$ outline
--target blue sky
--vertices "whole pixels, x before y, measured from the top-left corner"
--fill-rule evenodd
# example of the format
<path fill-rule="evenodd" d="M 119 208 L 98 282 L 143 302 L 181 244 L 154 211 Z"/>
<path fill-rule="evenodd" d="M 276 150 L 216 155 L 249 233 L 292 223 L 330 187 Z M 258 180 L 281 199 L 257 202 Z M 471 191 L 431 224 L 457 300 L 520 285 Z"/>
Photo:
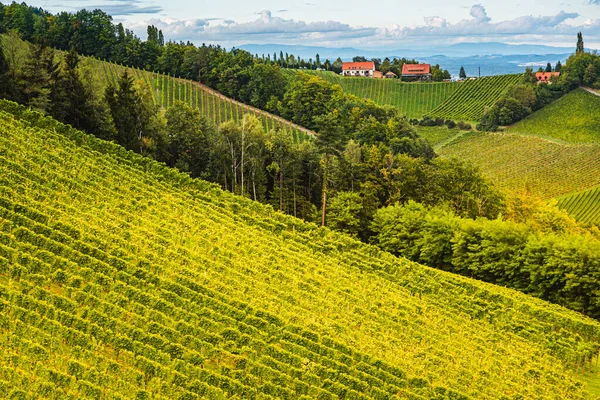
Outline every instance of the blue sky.
<path fill-rule="evenodd" d="M 163 30 L 167 39 L 189 40 L 195 43 L 218 43 L 228 47 L 246 44 L 261 44 L 268 43 L 314 45 L 333 47 L 385 48 L 413 48 L 421 45 L 438 46 L 466 42 L 540 43 L 561 46 L 573 46 L 577 31 L 583 31 L 587 47 L 600 48 L 600 0 L 548 0 L 542 1 L 498 0 L 479 3 L 432 0 L 427 1 L 383 0 L 374 1 L 360 0 L 331 1 L 307 0 L 297 2 L 268 0 L 189 1 L 177 0 L 64 0 L 60 3 L 55 0 L 27 2 L 52 11 L 74 11 L 81 8 L 101 8 L 145 39 L 146 25 L 153 24 Z"/>

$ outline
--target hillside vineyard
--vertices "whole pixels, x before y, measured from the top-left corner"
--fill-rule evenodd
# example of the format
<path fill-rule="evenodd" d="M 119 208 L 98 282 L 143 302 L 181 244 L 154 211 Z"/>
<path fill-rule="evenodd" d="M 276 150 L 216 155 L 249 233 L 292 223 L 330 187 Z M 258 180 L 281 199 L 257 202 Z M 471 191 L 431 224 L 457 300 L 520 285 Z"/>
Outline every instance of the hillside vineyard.
<path fill-rule="evenodd" d="M 600 324 L 571 311 L 511 291 L 407 262 L 345 236 L 294 219 L 181 173 L 3 100 L 0 115 L 0 336 L 1 343 L 0 392 L 16 397 L 67 398 L 192 398 L 447 399 L 586 399 L 585 387 L 573 374 L 597 355 L 600 341 Z"/>

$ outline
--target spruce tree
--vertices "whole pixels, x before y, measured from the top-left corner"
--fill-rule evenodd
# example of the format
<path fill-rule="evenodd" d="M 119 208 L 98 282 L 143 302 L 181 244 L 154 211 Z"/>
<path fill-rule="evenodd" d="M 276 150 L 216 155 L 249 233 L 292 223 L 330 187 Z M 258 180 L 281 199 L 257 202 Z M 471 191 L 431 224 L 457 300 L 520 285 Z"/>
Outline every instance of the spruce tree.
<path fill-rule="evenodd" d="M 467 77 L 466 72 L 463 66 L 461 66 L 459 74 L 459 77 L 462 79 L 466 79 Z"/>
<path fill-rule="evenodd" d="M 10 67 L 4 55 L 3 49 L 1 45 L 0 47 L 0 98 L 13 99 L 14 91 L 14 82 L 10 76 Z"/>
<path fill-rule="evenodd" d="M 577 41 L 576 54 L 580 54 L 584 53 L 584 47 L 583 36 L 581 32 L 580 31 L 577 35 L 578 40 Z"/>
<path fill-rule="evenodd" d="M 559 61 L 558 61 L 555 66 L 555 72 L 561 72 L 562 66 L 561 62 Z"/>
<path fill-rule="evenodd" d="M 551 63 L 548 62 L 546 67 L 545 72 L 552 72 L 552 67 Z"/>
<path fill-rule="evenodd" d="M 49 112 L 51 105 L 51 100 L 50 96 L 52 91 L 53 79 L 55 79 L 58 72 L 58 65 L 54 63 L 54 51 L 44 46 L 35 44 L 31 46 L 30 54 L 24 66 L 19 78 L 19 91 L 22 95 L 21 101 L 31 107 L 43 112 Z"/>

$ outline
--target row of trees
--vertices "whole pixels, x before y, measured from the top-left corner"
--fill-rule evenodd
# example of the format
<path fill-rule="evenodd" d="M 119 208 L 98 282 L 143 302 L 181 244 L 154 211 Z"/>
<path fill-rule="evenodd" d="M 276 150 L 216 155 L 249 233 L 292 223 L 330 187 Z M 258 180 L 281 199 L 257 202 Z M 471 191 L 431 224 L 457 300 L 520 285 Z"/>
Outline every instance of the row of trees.
<path fill-rule="evenodd" d="M 381 209 L 375 214 L 373 226 L 375 234 L 373 241 L 383 249 L 426 265 L 512 288 L 564 306 L 596 318 L 600 317 L 600 299 L 598 295 L 598 280 L 600 245 L 597 232 L 584 231 L 565 213 L 545 204 L 522 204 L 507 208 L 505 220 L 473 219 L 460 218 L 447 208 L 427 206 L 412 202 L 402 205 L 395 205 Z"/>

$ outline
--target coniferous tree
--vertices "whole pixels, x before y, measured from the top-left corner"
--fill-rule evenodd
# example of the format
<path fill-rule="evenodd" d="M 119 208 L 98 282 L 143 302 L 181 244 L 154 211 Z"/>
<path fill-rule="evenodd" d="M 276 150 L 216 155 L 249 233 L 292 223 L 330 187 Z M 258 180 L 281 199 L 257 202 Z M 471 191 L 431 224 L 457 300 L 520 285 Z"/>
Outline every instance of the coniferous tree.
<path fill-rule="evenodd" d="M 21 96 L 21 100 L 24 104 L 43 112 L 48 112 L 50 108 L 51 104 L 52 81 L 56 76 L 58 69 L 58 65 L 54 63 L 54 51 L 44 46 L 35 44 L 37 45 L 32 45 L 28 59 L 19 78 L 19 83 Z"/>
<path fill-rule="evenodd" d="M 3 49 L 1 45 L 0 47 L 0 98 L 14 99 L 14 81 L 10 75 L 10 68 L 9 64 L 4 55 Z"/>
<path fill-rule="evenodd" d="M 580 54 L 584 53 L 584 45 L 583 36 L 581 32 L 580 31 L 577 35 L 577 39 L 576 54 Z"/>
<path fill-rule="evenodd" d="M 118 143 L 129 149 L 143 154 L 152 152 L 155 146 L 159 151 L 165 149 L 167 144 L 156 143 L 161 141 L 162 132 L 158 132 L 159 128 L 154 120 L 157 113 L 155 106 L 144 95 L 144 89 L 139 93 L 135 86 L 133 78 L 125 71 L 118 80 L 118 90 L 111 86 L 106 87 L 105 98 L 108 103 L 115 126 L 117 132 L 116 139 Z M 160 155 L 158 159 L 164 159 L 165 155 Z"/>
<path fill-rule="evenodd" d="M 466 72 L 463 66 L 461 66 L 459 74 L 459 77 L 462 79 L 466 79 L 467 77 Z"/>
<path fill-rule="evenodd" d="M 561 62 L 559 61 L 558 61 L 555 66 L 555 72 L 561 72 L 562 66 Z"/>
<path fill-rule="evenodd" d="M 546 67 L 545 72 L 552 72 L 552 66 L 550 62 L 548 62 Z"/>

